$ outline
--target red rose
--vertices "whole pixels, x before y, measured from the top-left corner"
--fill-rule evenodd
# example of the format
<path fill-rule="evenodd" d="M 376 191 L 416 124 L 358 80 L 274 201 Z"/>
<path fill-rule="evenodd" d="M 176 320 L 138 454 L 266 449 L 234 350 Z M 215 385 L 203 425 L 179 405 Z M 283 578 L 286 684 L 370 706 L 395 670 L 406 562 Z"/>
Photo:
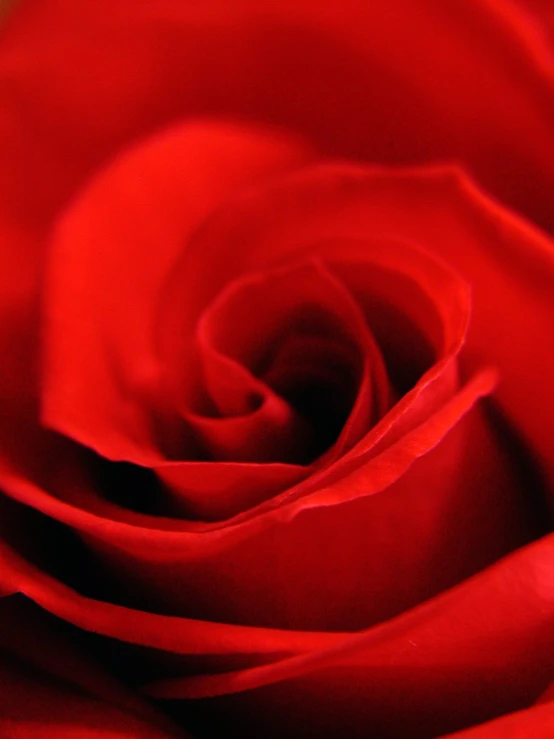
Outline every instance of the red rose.
<path fill-rule="evenodd" d="M 554 260 L 553 241 L 554 133 L 552 11 L 538 0 L 523 8 L 505 0 L 274 1 L 114 0 L 101 8 L 91 0 L 20 0 L 4 17 L 0 51 L 1 418 L 0 734 L 12 737 L 437 737 L 550 737 L 554 726 L 554 543 L 550 508 L 554 489 Z"/>

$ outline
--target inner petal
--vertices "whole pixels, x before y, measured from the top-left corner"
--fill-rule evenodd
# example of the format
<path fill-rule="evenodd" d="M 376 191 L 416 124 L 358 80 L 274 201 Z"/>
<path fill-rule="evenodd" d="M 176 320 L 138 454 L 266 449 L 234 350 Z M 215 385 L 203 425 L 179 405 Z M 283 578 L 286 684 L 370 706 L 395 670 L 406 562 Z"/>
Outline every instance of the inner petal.
<path fill-rule="evenodd" d="M 388 408 L 390 403 L 388 384 L 382 359 L 361 311 L 344 286 L 316 259 L 247 276 L 231 283 L 208 308 L 199 320 L 196 338 L 203 374 L 206 401 L 201 406 L 186 409 L 184 415 L 199 436 L 207 454 L 212 458 L 240 461 L 293 461 L 307 464 L 328 450 L 338 452 L 355 443 Z"/>
<path fill-rule="evenodd" d="M 67 435 L 112 460 L 123 460 L 149 466 L 173 457 L 173 446 L 187 447 L 174 410 L 170 383 L 161 380 L 156 341 L 156 310 L 167 281 L 195 229 L 223 199 L 302 162 L 309 154 L 296 142 L 264 128 L 222 122 L 188 119 L 184 122 L 158 132 L 121 153 L 98 173 L 65 211 L 55 229 L 45 277 L 42 367 L 42 420 L 45 425 Z M 170 332 L 173 324 L 166 319 Z"/>

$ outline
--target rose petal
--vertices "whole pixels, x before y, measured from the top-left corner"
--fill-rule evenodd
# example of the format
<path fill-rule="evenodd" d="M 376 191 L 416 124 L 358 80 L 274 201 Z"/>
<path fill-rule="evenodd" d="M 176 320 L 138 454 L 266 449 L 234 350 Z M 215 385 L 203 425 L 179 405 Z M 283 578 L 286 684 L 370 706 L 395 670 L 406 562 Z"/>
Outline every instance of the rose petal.
<path fill-rule="evenodd" d="M 308 463 L 324 454 L 326 463 L 331 463 L 363 436 L 390 406 L 390 392 L 382 357 L 363 315 L 344 287 L 322 264 L 311 260 L 286 268 L 248 276 L 231 284 L 209 308 L 199 322 L 197 334 L 204 372 L 206 391 L 219 413 L 213 417 L 194 415 L 185 407 L 184 416 L 197 429 L 201 427 L 204 443 L 209 445 L 215 461 L 228 458 L 229 454 L 258 461 L 276 461 L 280 459 Z M 317 402 L 320 408 L 303 407 L 307 386 L 312 393 L 321 388 L 311 403 Z M 258 408 L 250 409 L 248 405 L 255 393 L 259 400 Z M 190 402 L 198 403 L 193 392 Z"/>
<path fill-rule="evenodd" d="M 529 482 L 528 470 L 518 470 L 516 458 L 509 460 L 510 446 L 502 453 L 490 422 L 473 407 L 479 397 L 492 389 L 490 374 L 477 377 L 419 426 L 342 478 L 288 503 L 282 500 L 258 515 L 225 526 L 188 523 L 181 531 L 167 529 L 163 520 L 143 518 L 127 524 L 65 503 L 3 469 L 1 479 L 6 493 L 76 528 L 108 565 L 112 577 L 126 584 L 120 594 L 129 605 L 151 604 L 169 613 L 236 623 L 318 629 L 356 628 L 392 615 L 460 580 L 538 534 L 545 522 L 534 520 L 532 497 L 522 494 L 520 473 Z M 398 530 L 403 530 L 402 547 L 398 548 Z M 405 584 L 399 590 L 398 577 Z"/>
<path fill-rule="evenodd" d="M 0 733 L 4 736 L 33 737 L 71 737 L 78 736 L 99 738 L 143 736 L 159 739 L 180 736 L 168 720 L 106 673 L 65 637 L 58 623 L 19 597 L 0 600 L 0 680 L 3 686 L 0 696 Z"/>
<path fill-rule="evenodd" d="M 532 708 L 516 712 L 473 728 L 451 734 L 446 739 L 527 739 L 531 737 L 535 739 L 550 739 L 554 722 L 554 705 L 550 704 L 544 706 Z"/>
<path fill-rule="evenodd" d="M 325 239 L 302 245 L 284 243 L 276 248 L 285 254 L 292 249 L 299 259 L 330 257 L 326 264 L 364 311 L 365 321 L 378 336 L 379 352 L 371 348 L 372 366 L 378 370 L 375 381 L 378 424 L 364 423 L 355 408 L 338 443 L 344 446 L 357 436 L 362 439 L 353 449 L 337 459 L 338 447 L 334 447 L 314 465 L 308 478 L 283 494 L 287 499 L 296 498 L 326 483 L 328 477 L 342 475 L 345 465 L 359 463 L 362 454 L 375 453 L 421 422 L 450 397 L 457 387 L 457 356 L 465 342 L 470 310 L 469 288 L 459 276 L 420 247 L 386 238 L 361 238 L 355 239 Z M 166 288 L 158 321 L 160 354 L 165 372 L 164 386 L 181 391 L 184 385 L 182 368 L 190 362 L 191 342 L 204 305 L 210 303 L 229 278 L 231 285 L 242 265 L 248 274 L 248 255 L 258 254 L 257 236 L 264 240 L 264 232 L 249 234 L 247 224 L 238 244 L 246 246 L 246 256 L 239 247 L 231 247 L 225 236 L 226 211 L 225 207 L 198 234 L 174 271 Z M 379 356 L 382 347 L 398 390 L 406 394 L 383 416 L 383 412 L 390 401 Z M 196 494 L 183 469 L 179 485 L 184 500 L 195 500 Z M 218 258 L 212 263 L 209 256 L 216 247 L 211 237 L 214 227 L 222 241 Z M 197 260 L 198 254 L 209 261 L 214 271 L 206 275 Z M 274 268 L 275 254 L 270 254 L 269 274 Z M 218 513 L 216 499 L 208 517 Z M 273 508 L 282 498 L 276 498 L 266 503 Z M 237 322 L 248 332 L 248 320 Z M 364 334 L 363 322 L 358 319 L 360 336 Z M 164 464 L 155 469 L 164 476 Z M 251 515 L 258 515 L 262 509 L 258 507 Z M 198 280 L 199 275 L 205 281 L 201 287 Z M 229 207 L 234 213 L 236 202 Z M 258 502 L 264 499 L 260 490 Z M 282 208 L 278 198 L 275 206 Z M 286 207 L 281 211 L 286 219 Z"/>
<path fill-rule="evenodd" d="M 427 737 L 462 728 L 529 705 L 553 671 L 552 652 L 554 641 L 551 573 L 554 541 L 551 536 L 522 550 L 455 589 L 385 625 L 357 634 L 328 649 L 235 673 L 168 680 L 146 687 L 149 694 L 167 698 L 197 698 L 232 693 L 232 710 L 236 729 L 254 733 L 272 716 L 271 736 L 304 736 L 308 730 L 323 735 L 335 726 L 353 737 L 367 736 L 367 726 L 385 738 L 404 734 L 410 726 L 410 736 Z M 199 715 L 209 722 L 210 711 L 224 717 L 231 704 L 224 699 L 196 703 Z M 277 711 L 277 705 L 287 705 L 287 711 Z M 237 691 L 246 691 L 242 700 Z"/>
<path fill-rule="evenodd" d="M 221 722 L 232 710 L 234 730 L 239 731 L 244 721 L 250 722 L 246 735 L 255 735 L 256 725 L 278 736 L 307 736 L 307 729 L 340 727 L 352 737 L 366 736 L 369 724 L 383 736 L 393 736 L 410 725 L 414 738 L 455 730 L 528 705 L 551 677 L 554 634 L 552 625 L 553 593 L 550 575 L 554 553 L 554 538 L 549 536 L 509 556 L 472 579 L 390 622 L 356 634 L 315 634 L 206 624 L 130 611 L 87 599 L 48 577 L 2 546 L 2 582 L 16 587 L 47 610 L 87 630 L 140 644 L 179 651 L 220 650 L 230 655 L 234 649 L 259 650 L 262 654 L 283 648 L 299 655 L 240 672 L 174 679 L 145 686 L 146 691 L 159 697 L 204 697 L 233 692 L 232 706 L 223 698 L 188 705 L 189 714 L 200 713 L 208 729 L 215 716 Z M 287 706 L 286 713 L 275 709 L 282 700 Z M 266 726 L 267 716 L 272 715 L 272 728 Z"/>
<path fill-rule="evenodd" d="M 339 643 L 347 635 L 338 633 L 297 632 L 284 630 L 251 627 L 170 616 L 132 609 L 84 596 L 47 574 L 2 543 L 0 547 L 3 569 L 0 581 L 3 588 L 23 593 L 47 611 L 80 628 L 133 644 L 180 655 L 245 655 L 259 655 L 294 654 L 324 648 Z"/>
<path fill-rule="evenodd" d="M 314 253 L 328 261 L 334 258 L 363 260 L 368 250 L 364 238 L 369 234 L 418 244 L 443 258 L 472 288 L 472 320 L 462 356 L 462 365 L 469 373 L 477 368 L 484 357 L 501 371 L 501 381 L 496 397 L 501 407 L 530 448 L 550 480 L 554 480 L 554 440 L 551 421 L 554 410 L 554 348 L 543 339 L 554 332 L 554 320 L 551 308 L 554 273 L 554 243 L 533 227 L 489 199 L 457 167 L 443 167 L 408 170 L 371 169 L 341 165 L 317 167 L 282 180 L 267 189 L 223 206 L 195 235 L 178 269 L 187 276 L 187 301 L 192 316 L 233 274 L 261 268 L 277 260 L 293 259 L 304 253 L 307 245 L 321 243 Z M 530 403 L 528 389 L 532 386 L 541 403 Z M 176 270 L 175 284 L 182 282 Z M 225 245 L 241 245 L 227 250 Z"/>
<path fill-rule="evenodd" d="M 176 515 L 207 521 L 226 519 L 242 511 L 246 511 L 256 507 L 262 501 L 268 500 L 285 490 L 295 486 L 308 476 L 310 469 L 304 466 L 280 463 L 263 463 L 259 464 L 226 462 L 220 461 L 215 464 L 211 462 L 184 462 L 166 463 L 156 468 L 156 472 L 167 485 L 166 495 L 169 511 L 174 511 Z"/>
<path fill-rule="evenodd" d="M 543 693 L 539 696 L 535 702 L 536 705 L 547 703 L 553 701 L 554 697 L 554 682 L 552 682 Z"/>
<path fill-rule="evenodd" d="M 551 205 L 538 193 L 549 192 L 552 155 L 552 54 L 514 4 L 469 2 L 442 15 L 438 4 L 400 2 L 397 13 L 382 12 L 380 4 L 328 3 L 324 14 L 319 3 L 276 3 L 261 14 L 248 3 L 224 7 L 205 3 L 195 8 L 171 1 L 153 6 L 120 0 L 110 4 L 110 13 L 98 13 L 94 2 L 81 2 L 75 7 L 51 0 L 39 4 L 20 1 L 3 26 L 0 53 L 0 147 L 1 218 L 3 295 L 10 303 L 2 376 L 20 399 L 36 392 L 36 348 L 28 342 L 14 353 L 14 337 L 37 332 L 28 314 L 49 223 L 86 177 L 125 144 L 178 117 L 209 113 L 283 123 L 318 139 L 323 151 L 397 162 L 450 156 L 469 163 L 490 188 L 544 223 L 551 223 Z M 396 69 L 405 70 L 408 57 L 413 81 L 398 79 Z M 19 413 L 20 434 L 26 428 Z M 437 46 L 436 38 L 450 40 Z"/>
<path fill-rule="evenodd" d="M 45 359 L 44 415 L 46 422 L 107 456 L 158 467 L 163 463 L 162 450 L 156 448 L 157 437 L 177 439 L 184 448 L 183 458 L 198 458 L 198 449 L 184 425 L 175 418 L 175 399 L 167 388 L 182 387 L 190 352 L 187 342 L 176 341 L 175 337 L 187 336 L 201 311 L 225 281 L 225 276 L 233 277 L 253 248 L 245 237 L 244 249 L 229 249 L 217 215 L 197 236 L 180 260 L 176 276 L 172 276 L 173 292 L 162 288 L 181 247 L 178 237 L 186 230 L 178 204 L 181 190 L 174 178 L 186 177 L 188 169 L 157 170 L 149 158 L 182 144 L 180 130 L 170 137 L 133 153 L 89 191 L 68 218 L 57 245 L 47 301 L 48 314 Z M 467 321 L 467 288 L 446 269 L 411 247 L 390 241 L 385 243 L 386 253 L 380 254 L 381 244 L 336 242 L 338 235 L 335 229 L 335 243 L 314 244 L 315 253 L 343 254 L 371 260 L 403 274 L 431 295 L 444 324 L 445 337 L 438 350 L 446 353 L 435 370 L 435 382 L 446 369 L 447 356 L 453 357 L 459 349 Z M 118 185 L 130 200 L 116 209 L 122 241 L 136 249 L 137 239 L 151 239 L 144 228 L 137 229 L 141 216 L 136 217 L 136 194 L 127 192 L 131 182 L 129 168 L 144 166 L 145 158 L 173 195 L 172 217 L 166 203 L 162 211 L 164 218 L 154 229 L 154 234 L 168 240 L 163 261 L 156 251 L 156 266 L 145 259 L 133 269 L 127 291 L 120 288 L 122 264 L 109 256 L 114 252 L 130 258 L 124 249 L 111 249 L 114 234 L 113 213 Z M 224 459 L 235 459 L 259 420 L 247 418 L 240 420 L 241 430 L 194 418 L 194 426 L 205 444 L 210 437 Z M 154 306 L 162 291 L 165 309 L 157 319 L 166 333 L 159 342 L 171 349 L 161 357 L 166 367 L 172 368 L 173 376 L 163 375 L 156 349 Z M 210 519 L 241 511 L 237 505 L 218 511 L 216 498 L 211 510 L 203 506 Z M 191 483 L 183 469 L 178 475 L 181 490 L 189 491 Z M 208 275 L 195 260 L 203 253 L 213 272 Z M 271 443 L 263 458 L 275 461 L 279 451 Z M 213 236 L 214 228 L 221 238 L 221 254 L 217 258 Z M 100 269 L 105 281 L 90 279 L 95 268 Z M 105 290 L 108 277 L 118 283 L 118 289 Z M 265 490 L 245 498 L 262 501 Z M 77 299 L 80 314 L 72 316 L 70 309 Z M 104 261 L 96 243 L 98 238 L 105 246 Z M 212 289 L 198 298 L 199 287 Z M 285 253 L 292 247 L 285 242 L 280 250 Z M 190 491 L 190 501 L 197 497 L 194 487 Z M 129 304 L 141 307 L 130 314 Z M 228 262 L 230 253 L 234 254 L 231 268 Z M 235 452 L 224 451 L 231 443 Z M 90 264 L 84 259 L 83 253 L 89 254 Z M 209 130 L 217 142 L 219 134 Z M 191 143 L 186 137 L 185 152 Z M 315 170 L 316 183 L 321 171 Z M 157 181 L 151 177 L 149 188 Z M 358 424 L 358 435 L 364 425 Z"/>
<path fill-rule="evenodd" d="M 82 0 L 77 7 L 52 0 L 39 4 L 20 2 L 4 30 L 2 66 L 10 122 L 6 150 L 18 178 L 5 181 L 15 203 L 32 199 L 52 202 L 75 187 L 76 180 L 125 142 L 174 118 L 202 113 L 283 124 L 316 140 L 323 152 L 394 163 L 452 158 L 463 160 L 490 189 L 544 225 L 553 225 L 549 198 L 543 195 L 552 189 L 553 156 L 552 54 L 517 4 L 494 0 L 485 3 L 471 0 L 446 9 L 439 0 L 396 0 L 392 11 L 388 0 L 331 2 L 271 0 L 262 6 L 249 0 L 229 4 L 214 0 L 192 5 L 173 0 L 156 3 L 113 0 L 108 13 L 99 14 L 93 0 Z M 45 172 L 51 175 L 52 191 L 44 194 Z M 55 156 L 60 149 L 71 152 L 71 157 Z"/>
<path fill-rule="evenodd" d="M 167 404 L 156 386 L 157 370 L 152 323 L 159 292 L 190 231 L 225 194 L 291 167 L 307 156 L 302 148 L 285 138 L 258 129 L 205 122 L 181 126 L 159 135 L 123 157 L 99 176 L 64 218 L 53 246 L 45 305 L 45 371 L 43 397 L 43 418 L 45 423 L 81 440 L 111 459 L 129 459 L 142 464 L 159 458 L 151 414 L 152 403 L 160 413 Z M 86 428 L 80 421 L 86 417 Z"/>
<path fill-rule="evenodd" d="M 520 24 L 525 24 L 528 28 L 527 33 L 531 40 L 534 36 L 536 40 L 534 44 L 539 48 L 545 48 L 545 61 L 552 56 L 552 45 L 554 41 L 554 10 L 550 0 L 519 0 L 517 3 L 518 7 L 517 11 L 520 15 Z M 525 18 L 526 11 L 529 12 L 531 17 Z"/>
<path fill-rule="evenodd" d="M 84 739 L 131 739 L 138 736 L 148 739 L 170 739 L 175 736 L 183 739 L 189 735 L 182 730 L 178 733 L 161 730 L 146 721 L 139 720 L 131 714 L 113 707 L 89 696 L 76 693 L 72 685 L 59 684 L 51 678 L 15 664 L 2 661 L 0 665 L 0 677 L 3 687 L 0 703 L 0 731 L 7 737 L 16 737 L 20 739 L 73 739 L 77 736 Z"/>

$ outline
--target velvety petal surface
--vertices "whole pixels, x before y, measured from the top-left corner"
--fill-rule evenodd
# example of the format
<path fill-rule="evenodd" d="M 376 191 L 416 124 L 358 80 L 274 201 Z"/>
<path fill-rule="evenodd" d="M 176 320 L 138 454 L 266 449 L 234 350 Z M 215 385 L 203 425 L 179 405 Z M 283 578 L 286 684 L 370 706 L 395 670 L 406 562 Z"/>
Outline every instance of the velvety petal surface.
<path fill-rule="evenodd" d="M 554 245 L 548 237 L 491 200 L 457 168 L 446 167 L 406 170 L 370 169 L 346 166 L 322 166 L 283 180 L 261 194 L 252 194 L 224 207 L 196 235 L 183 255 L 178 268 L 188 281 L 188 314 L 196 312 L 232 275 L 303 254 L 313 244 L 321 240 L 322 244 L 313 248 L 321 258 L 363 258 L 368 250 L 363 238 L 393 237 L 417 243 L 443 260 L 466 280 L 472 291 L 472 317 L 461 363 L 470 372 L 485 358 L 501 372 L 501 380 L 496 397 L 501 408 L 552 481 L 553 477 L 554 442 L 551 420 L 554 409 L 554 394 L 550 380 L 554 372 L 554 347 L 543 338 L 552 334 L 551 286 L 554 275 Z M 540 403 L 529 403 L 528 387 L 533 386 Z M 181 276 L 175 277 L 175 289 L 183 282 Z M 237 248 L 225 249 L 225 245 L 241 245 Z"/>
<path fill-rule="evenodd" d="M 186 676 L 148 683 L 143 690 L 159 698 L 186 699 L 184 716 L 200 722 L 205 731 L 232 715 L 234 731 L 255 737 L 262 727 L 271 736 L 305 736 L 308 729 L 320 728 L 321 735 L 332 736 L 345 729 L 351 737 L 365 736 L 370 724 L 384 737 L 405 736 L 407 724 L 413 737 L 436 735 L 460 729 L 530 705 L 549 682 L 552 671 L 552 591 L 549 574 L 552 566 L 552 537 L 548 537 L 514 554 L 461 585 L 383 625 L 351 634 L 324 634 L 258 629 L 189 622 L 135 611 L 127 614 L 116 606 L 94 602 L 52 580 L 14 553 L 3 548 L 2 586 L 24 593 L 39 605 L 86 630 L 157 649 L 210 654 L 226 654 L 231 665 L 239 649 L 245 653 L 274 656 L 268 664 L 214 675 L 194 675 L 194 660 L 189 661 Z M 158 674 L 165 658 L 161 652 L 157 660 L 143 650 L 137 653 L 143 665 L 140 675 Z M 134 664 L 133 650 L 120 652 L 116 642 L 110 642 L 113 655 L 121 654 L 120 671 Z M 276 710 L 283 702 L 288 707 L 286 712 Z M 268 712 L 273 716 L 271 727 L 267 725 Z M 201 696 L 204 701 L 188 702 Z"/>
<path fill-rule="evenodd" d="M 0 698 L 0 733 L 4 736 L 25 739 L 55 739 L 59 737 L 85 737 L 89 739 L 120 739 L 139 736 L 151 739 L 167 739 L 187 736 L 165 717 L 135 695 L 106 672 L 64 633 L 63 625 L 40 609 L 36 609 L 27 598 L 14 596 L 0 600 L 0 676 L 2 687 Z"/>
<path fill-rule="evenodd" d="M 44 298 L 45 316 L 43 414 L 45 422 L 59 428 L 56 418 L 59 407 L 64 409 L 63 430 L 71 436 L 76 425 L 79 438 L 107 458 L 146 463 L 159 458 L 153 409 L 162 416 L 175 413 L 160 389 L 154 342 L 156 307 L 160 292 L 192 229 L 225 195 L 304 161 L 307 155 L 300 145 L 271 132 L 207 122 L 199 122 L 167 131 L 116 162 L 106 173 L 100 175 L 62 220 L 50 255 L 48 281 Z M 87 418 L 87 429 L 81 429 L 74 419 Z"/>
<path fill-rule="evenodd" d="M 526 739 L 531 736 L 537 739 L 547 739 L 551 737 L 554 724 L 554 705 L 550 703 L 546 705 L 522 710 L 467 730 L 448 735 L 448 739 Z"/>
<path fill-rule="evenodd" d="M 108 517 L 111 509 L 89 507 L 85 479 L 74 476 L 66 503 L 63 484 L 47 492 L 3 469 L 2 484 L 9 496 L 75 528 L 98 555 L 125 604 L 142 607 L 147 603 L 167 613 L 226 622 L 323 630 L 357 628 L 385 619 L 459 581 L 536 535 L 544 525 L 533 505 L 533 493 L 524 494 L 525 469 L 498 446 L 494 421 L 476 403 L 495 386 L 489 372 L 476 377 L 420 424 L 373 456 L 371 448 L 340 475 L 298 497 L 280 495 L 252 515 L 232 519 L 226 525 L 177 522 L 167 526 L 166 520 L 136 515 L 127 522 L 126 516 Z M 398 530 L 403 532 L 401 547 L 398 541 Z"/>
<path fill-rule="evenodd" d="M 25 737 L 184 737 L 136 695 L 140 690 L 201 738 L 230 725 L 233 736 L 366 738 L 450 736 L 494 738 L 550 736 L 554 641 L 552 609 L 553 544 L 545 502 L 554 487 L 554 364 L 552 298 L 554 267 L 552 192 L 554 181 L 554 70 L 549 9 L 539 0 L 471 0 L 281 1 L 113 0 L 104 13 L 93 0 L 21 0 L 0 30 L 0 448 L 0 674 L 0 732 Z M 253 303 L 241 302 L 249 278 L 276 274 L 289 260 L 316 260 L 345 319 L 338 334 L 325 330 L 310 344 L 285 337 L 267 363 L 244 327 Z M 283 402 L 290 374 L 319 372 L 333 383 L 348 365 L 357 392 L 316 460 L 297 458 L 281 438 L 310 438 L 294 403 Z M 204 362 L 184 364 L 200 320 Z M 359 160 L 288 174 L 315 158 Z M 264 336 L 280 336 L 276 326 L 257 310 Z M 275 303 L 310 292 L 290 283 Z M 45 424 L 54 431 L 39 428 L 39 391 Z M 330 355 L 345 360 L 334 375 Z M 428 166 L 446 158 L 457 165 Z"/>
<path fill-rule="evenodd" d="M 16 181 L 26 191 L 35 182 L 34 198 L 50 203 L 123 143 L 174 118 L 202 113 L 275 123 L 303 132 L 317 143 L 322 152 L 397 163 L 453 158 L 462 159 L 488 188 L 545 226 L 553 226 L 548 194 L 552 184 L 553 61 L 551 51 L 516 3 L 497 0 L 457 2 L 447 8 L 437 0 L 396 0 L 392 9 L 388 0 L 316 3 L 311 0 L 257 3 L 247 0 L 230 4 L 218 0 L 196 3 L 114 0 L 108 13 L 99 14 L 94 0 L 83 0 L 71 6 L 57 0 L 21 2 L 4 27 L 2 76 L 5 80 L 10 132 L 19 149 L 8 151 L 12 163 L 23 148 L 27 165 Z M 40 195 L 44 166 L 52 173 L 54 188 Z M 29 142 L 39 154 L 40 168 L 32 170 L 27 152 Z M 60 146 L 73 155 L 62 162 L 66 177 L 60 179 Z M 12 133 L 25 114 L 20 135 Z M 22 190 L 11 187 L 16 201 Z"/>

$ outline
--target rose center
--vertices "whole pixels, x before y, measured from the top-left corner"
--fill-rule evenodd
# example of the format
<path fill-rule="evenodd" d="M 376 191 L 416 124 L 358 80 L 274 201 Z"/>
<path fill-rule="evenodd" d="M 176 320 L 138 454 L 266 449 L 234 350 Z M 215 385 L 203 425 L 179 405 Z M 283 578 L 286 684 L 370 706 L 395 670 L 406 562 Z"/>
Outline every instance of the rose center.
<path fill-rule="evenodd" d="M 202 315 L 197 327 L 196 341 L 202 372 L 203 392 L 195 394 L 196 406 L 186 415 L 209 458 L 255 462 L 290 462 L 307 464 L 328 451 L 349 448 L 383 414 L 387 383 L 383 363 L 374 339 L 358 306 L 345 287 L 321 262 L 310 260 L 294 266 L 246 276 L 228 285 Z"/>

